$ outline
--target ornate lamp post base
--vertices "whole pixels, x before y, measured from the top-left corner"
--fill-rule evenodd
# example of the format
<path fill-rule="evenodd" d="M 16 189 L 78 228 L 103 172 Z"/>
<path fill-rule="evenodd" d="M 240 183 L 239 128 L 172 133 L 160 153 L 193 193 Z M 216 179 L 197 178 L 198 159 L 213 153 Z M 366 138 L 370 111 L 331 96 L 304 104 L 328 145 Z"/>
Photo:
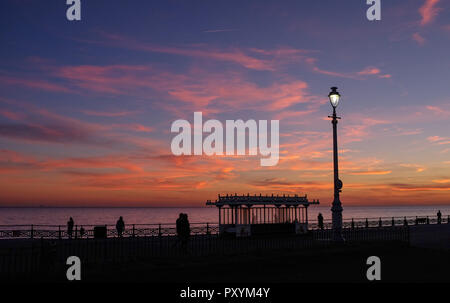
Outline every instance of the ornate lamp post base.
<path fill-rule="evenodd" d="M 339 200 L 334 200 L 332 206 L 331 210 L 332 212 L 332 231 L 333 229 L 332 237 L 332 241 L 335 242 L 344 242 L 345 240 L 342 235 L 342 213 L 343 209 Z"/>

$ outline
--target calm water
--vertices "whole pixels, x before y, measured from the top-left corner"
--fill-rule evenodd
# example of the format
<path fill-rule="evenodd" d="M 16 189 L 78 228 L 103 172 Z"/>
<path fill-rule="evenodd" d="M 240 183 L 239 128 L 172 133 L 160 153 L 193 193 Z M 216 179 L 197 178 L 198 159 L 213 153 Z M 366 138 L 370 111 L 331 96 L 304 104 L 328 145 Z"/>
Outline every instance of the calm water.
<path fill-rule="evenodd" d="M 0 225 L 42 224 L 47 225 L 65 225 L 69 217 L 72 216 L 76 224 L 114 224 L 120 215 L 122 216 L 127 224 L 173 223 L 174 223 L 180 212 L 187 213 L 191 222 L 200 223 L 208 222 L 215 223 L 218 221 L 218 212 L 216 208 L 212 207 L 205 207 L 203 208 L 0 208 Z M 435 215 L 439 209 L 444 216 L 450 215 L 450 206 L 439 205 L 437 206 L 345 206 L 343 214 L 345 218 L 363 218 L 367 217 L 372 218 L 385 217 L 418 216 Z M 308 211 L 310 220 L 315 221 L 319 212 L 323 214 L 325 219 L 331 219 L 330 206 L 310 206 Z"/>

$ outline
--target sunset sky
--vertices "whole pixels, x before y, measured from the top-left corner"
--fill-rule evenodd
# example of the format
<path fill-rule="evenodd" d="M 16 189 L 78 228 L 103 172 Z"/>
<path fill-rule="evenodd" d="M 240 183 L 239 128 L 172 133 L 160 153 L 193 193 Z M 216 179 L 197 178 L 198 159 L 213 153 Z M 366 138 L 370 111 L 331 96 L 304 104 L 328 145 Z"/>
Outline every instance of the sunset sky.
<path fill-rule="evenodd" d="M 428 0 L 382 1 L 382 21 L 369 22 L 366 18 L 366 0 L 217 1 L 82 0 L 81 21 L 68 22 L 65 1 L 1 0 L 0 8 L 0 206 L 203 206 L 207 199 L 215 199 L 219 193 L 306 194 L 312 199 L 320 199 L 322 205 L 331 204 L 333 193 L 332 155 L 332 125 L 327 117 L 332 111 L 327 96 L 331 86 L 338 86 L 343 98 L 337 110 L 342 119 L 339 123 L 340 176 L 344 184 L 341 199 L 344 205 L 428 204 L 450 204 L 450 1 Z M 179 118 L 192 121 L 195 110 L 203 112 L 204 119 L 280 120 L 280 161 L 276 167 L 260 167 L 260 156 L 174 156 L 171 152 L 171 123 Z"/>

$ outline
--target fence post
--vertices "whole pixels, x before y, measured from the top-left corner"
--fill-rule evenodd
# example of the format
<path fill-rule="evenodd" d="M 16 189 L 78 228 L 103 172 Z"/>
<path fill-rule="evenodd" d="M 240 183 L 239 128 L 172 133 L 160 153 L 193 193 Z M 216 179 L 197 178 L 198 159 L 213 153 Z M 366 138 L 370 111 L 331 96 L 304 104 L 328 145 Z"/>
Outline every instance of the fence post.
<path fill-rule="evenodd" d="M 393 216 L 392 219 L 392 226 L 395 226 L 395 221 Z"/>
<path fill-rule="evenodd" d="M 62 226 L 58 225 L 58 239 L 61 240 L 61 227 Z"/>
<path fill-rule="evenodd" d="M 367 229 L 369 227 L 369 223 L 367 218 L 366 217 L 365 226 Z"/>
<path fill-rule="evenodd" d="M 418 225 L 418 217 L 416 216 L 415 224 Z"/>
<path fill-rule="evenodd" d="M 428 226 L 430 223 L 428 215 L 426 221 Z"/>
<path fill-rule="evenodd" d="M 351 225 L 351 229 L 354 229 L 355 227 L 354 220 L 352 217 Z"/>
<path fill-rule="evenodd" d="M 209 223 L 207 223 L 206 226 L 206 234 L 209 235 Z"/>
<path fill-rule="evenodd" d="M 158 234 L 160 238 L 162 235 L 161 228 L 161 224 L 159 224 L 159 228 L 158 229 L 159 231 Z"/>
<path fill-rule="evenodd" d="M 380 216 L 379 221 L 379 227 L 382 227 L 382 221 Z"/>
<path fill-rule="evenodd" d="M 132 232 L 132 236 L 135 237 L 135 224 L 133 224 Z"/>
<path fill-rule="evenodd" d="M 408 226 L 408 223 L 405 215 L 404 220 L 404 226 Z"/>
<path fill-rule="evenodd" d="M 75 239 L 77 239 L 78 227 L 76 224 L 75 229 Z"/>
<path fill-rule="evenodd" d="M 30 236 L 32 240 L 34 237 L 34 227 L 32 223 L 31 228 Z"/>

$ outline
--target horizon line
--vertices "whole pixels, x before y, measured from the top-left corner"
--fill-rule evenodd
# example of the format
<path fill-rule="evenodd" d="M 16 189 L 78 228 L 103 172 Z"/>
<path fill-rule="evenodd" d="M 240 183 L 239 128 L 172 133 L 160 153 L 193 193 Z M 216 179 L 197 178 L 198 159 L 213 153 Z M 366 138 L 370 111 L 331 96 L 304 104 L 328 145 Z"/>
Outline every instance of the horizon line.
<path fill-rule="evenodd" d="M 0 205 L 0 209 L 5 208 L 94 208 L 92 209 L 99 208 L 176 208 L 216 208 L 213 206 L 194 206 L 190 205 L 184 206 L 106 206 L 96 205 L 92 206 L 72 205 L 74 206 L 69 205 L 65 206 L 49 205 L 27 206 L 23 205 L 15 206 L 4 206 Z M 449 206 L 450 208 L 450 203 L 438 203 L 436 204 L 352 204 L 344 206 L 346 207 L 407 207 L 440 206 Z M 332 206 L 330 205 L 326 204 L 318 205 L 316 206 Z"/>

